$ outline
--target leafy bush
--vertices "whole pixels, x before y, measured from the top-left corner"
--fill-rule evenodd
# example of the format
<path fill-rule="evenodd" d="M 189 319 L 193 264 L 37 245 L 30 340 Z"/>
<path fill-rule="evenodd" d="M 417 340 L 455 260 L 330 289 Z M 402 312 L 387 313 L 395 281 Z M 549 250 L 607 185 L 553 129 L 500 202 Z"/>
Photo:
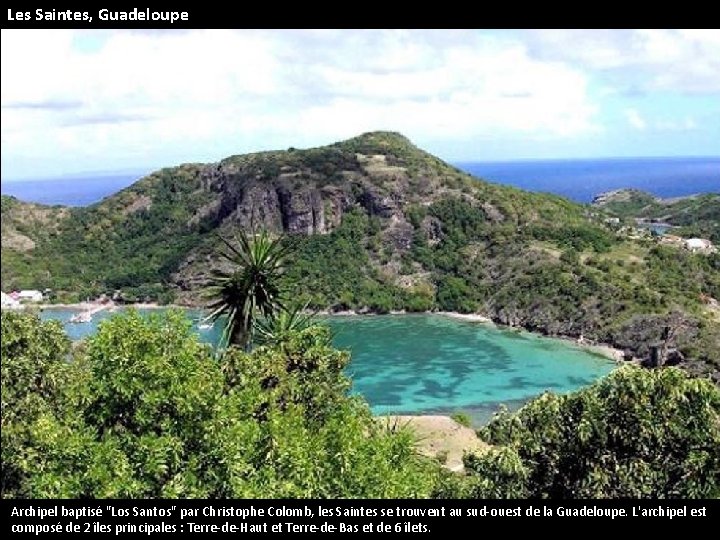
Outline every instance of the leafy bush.
<path fill-rule="evenodd" d="M 565 498 L 710 498 L 720 496 L 720 390 L 708 381 L 690 377 L 676 368 L 653 370 L 628 367 L 618 370 L 590 387 L 569 395 L 546 394 L 532 401 L 514 414 L 502 413 L 478 434 L 496 447 L 496 451 L 466 458 L 466 467 L 472 472 L 466 492 L 473 496 Z"/>
<path fill-rule="evenodd" d="M 186 497 L 190 498 L 247 497 L 427 497 L 435 481 L 437 466 L 414 453 L 412 436 L 407 430 L 388 430 L 373 420 L 366 402 L 346 394 L 350 384 L 342 372 L 349 356 L 330 347 L 329 329 L 313 326 L 284 337 L 276 346 L 262 346 L 249 353 L 232 347 L 219 359 L 190 330 L 188 321 L 180 311 L 146 318 L 132 311 L 103 322 L 85 346 L 75 348 L 75 360 L 68 363 L 68 341 L 57 323 L 43 323 L 31 315 L 2 312 L 2 484 L 2 497 L 55 497 Z"/>

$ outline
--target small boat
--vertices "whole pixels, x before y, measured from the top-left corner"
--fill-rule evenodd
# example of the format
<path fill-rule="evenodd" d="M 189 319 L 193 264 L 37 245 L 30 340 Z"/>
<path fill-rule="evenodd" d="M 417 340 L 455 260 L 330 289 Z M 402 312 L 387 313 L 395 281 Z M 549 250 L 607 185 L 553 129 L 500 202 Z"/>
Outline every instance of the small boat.
<path fill-rule="evenodd" d="M 198 325 L 198 327 L 199 329 L 205 331 L 212 329 L 213 325 L 210 323 L 202 323 Z"/>
<path fill-rule="evenodd" d="M 92 316 L 89 312 L 85 312 L 83 313 L 77 314 L 70 318 L 69 322 L 72 323 L 88 323 L 92 321 Z"/>

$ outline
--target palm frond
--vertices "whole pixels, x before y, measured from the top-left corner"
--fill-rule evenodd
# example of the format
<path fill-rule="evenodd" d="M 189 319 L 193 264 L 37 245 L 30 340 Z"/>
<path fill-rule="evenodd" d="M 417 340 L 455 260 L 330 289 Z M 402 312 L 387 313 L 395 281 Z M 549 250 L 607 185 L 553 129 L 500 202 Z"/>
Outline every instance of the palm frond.
<path fill-rule="evenodd" d="M 256 341 L 260 344 L 265 345 L 280 343 L 294 333 L 298 332 L 316 324 L 316 313 L 308 310 L 309 303 L 301 304 L 297 303 L 288 308 L 284 308 L 269 314 L 255 322 Z"/>
<path fill-rule="evenodd" d="M 258 315 L 269 317 L 283 309 L 282 292 L 279 280 L 289 252 L 289 247 L 281 237 L 272 238 L 265 230 L 250 237 L 242 231 L 231 241 L 224 237 L 218 236 L 225 248 L 220 253 L 224 260 L 232 265 L 232 270 L 214 269 L 209 272 L 208 285 L 205 291 L 205 297 L 211 300 L 207 306 L 211 311 L 207 318 L 214 321 L 224 316 L 227 318 L 223 331 L 222 343 L 248 346 L 254 330 L 254 323 Z"/>

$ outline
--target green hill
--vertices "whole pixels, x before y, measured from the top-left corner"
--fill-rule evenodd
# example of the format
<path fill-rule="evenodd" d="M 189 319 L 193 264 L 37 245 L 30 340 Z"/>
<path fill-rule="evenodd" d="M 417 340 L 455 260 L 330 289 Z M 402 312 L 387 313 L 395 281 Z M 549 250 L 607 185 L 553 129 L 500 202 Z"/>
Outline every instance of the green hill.
<path fill-rule="evenodd" d="M 432 309 L 485 313 L 498 322 L 554 335 L 580 336 L 626 348 L 639 357 L 648 357 L 668 325 L 668 313 L 674 310 L 685 314 L 676 345 L 695 371 L 718 371 L 719 332 L 700 298 L 720 298 L 720 258 L 692 254 L 646 242 L 640 243 L 619 238 L 593 209 L 556 196 L 530 193 L 476 179 L 421 150 L 397 133 L 374 132 L 321 148 L 266 152 L 236 156 L 211 164 L 189 164 L 157 171 L 113 196 L 88 208 L 46 209 L 3 198 L 2 289 L 26 287 L 55 289 L 59 298 L 68 300 L 118 290 L 129 300 L 149 298 L 195 305 L 210 268 L 219 265 L 217 233 L 228 237 L 239 228 L 284 231 L 295 247 L 296 262 L 285 276 L 300 298 L 319 308 L 382 312 L 394 310 L 422 311 Z M 27 224 L 21 217 L 31 208 L 46 217 Z M 6 229 L 32 241 L 6 244 Z"/>
<path fill-rule="evenodd" d="M 716 243 L 720 243 L 720 194 L 713 193 L 674 198 L 662 199 L 642 191 L 631 189 L 623 189 L 602 194 L 595 198 L 593 205 L 602 209 L 609 215 L 623 219 L 640 219 L 653 222 L 662 222 L 678 227 L 673 232 L 686 237 L 702 237 L 710 239 Z"/>

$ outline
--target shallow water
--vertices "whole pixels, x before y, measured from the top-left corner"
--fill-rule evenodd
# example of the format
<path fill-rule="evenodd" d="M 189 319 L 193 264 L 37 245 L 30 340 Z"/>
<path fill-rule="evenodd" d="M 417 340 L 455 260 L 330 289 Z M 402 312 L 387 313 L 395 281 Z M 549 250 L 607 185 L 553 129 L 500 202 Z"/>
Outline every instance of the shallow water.
<path fill-rule="evenodd" d="M 589 384 L 613 370 L 614 362 L 565 341 L 540 337 L 530 333 L 496 328 L 492 325 L 458 320 L 443 316 L 422 314 L 373 316 L 325 317 L 333 332 L 336 347 L 352 351 L 352 360 L 347 372 L 353 378 L 354 390 L 364 396 L 377 414 L 395 413 L 438 414 L 462 410 L 469 413 L 476 424 L 484 423 L 503 402 L 513 409 L 546 390 L 568 392 Z M 95 315 L 91 324 L 64 324 L 71 339 L 80 339 L 94 332 L 99 322 L 112 315 L 106 311 Z M 43 319 L 53 318 L 66 323 L 75 312 L 68 310 L 47 310 L 40 315 Z M 219 338 L 219 329 L 197 330 L 203 340 L 212 343 Z M 201 317 L 198 312 L 188 312 L 195 322 Z"/>

